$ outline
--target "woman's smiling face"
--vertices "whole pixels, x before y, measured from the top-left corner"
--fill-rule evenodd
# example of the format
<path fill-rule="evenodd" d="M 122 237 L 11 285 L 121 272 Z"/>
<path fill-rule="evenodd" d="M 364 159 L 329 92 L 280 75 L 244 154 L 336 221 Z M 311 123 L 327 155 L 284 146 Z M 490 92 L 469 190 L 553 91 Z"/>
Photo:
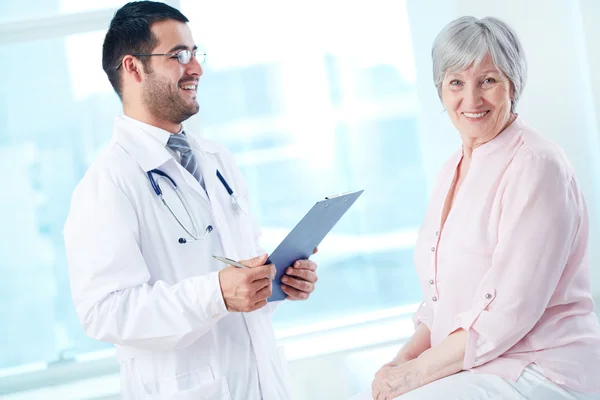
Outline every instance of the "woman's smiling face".
<path fill-rule="evenodd" d="M 464 142 L 471 143 L 471 147 L 476 147 L 491 140 L 503 130 L 510 123 L 512 115 L 511 109 L 512 93 L 512 87 L 510 81 L 493 63 L 491 58 L 488 54 L 478 64 L 474 64 L 461 71 L 447 71 L 442 82 L 442 100 L 453 124 L 459 132 Z"/>

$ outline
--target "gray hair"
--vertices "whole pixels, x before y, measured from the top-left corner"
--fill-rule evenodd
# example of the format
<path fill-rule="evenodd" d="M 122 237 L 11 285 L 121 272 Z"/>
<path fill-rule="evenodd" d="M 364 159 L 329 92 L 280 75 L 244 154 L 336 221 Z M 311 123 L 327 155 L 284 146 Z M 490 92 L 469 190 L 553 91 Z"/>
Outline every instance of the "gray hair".
<path fill-rule="evenodd" d="M 432 50 L 433 72 L 434 83 L 437 88 L 440 99 L 442 98 L 442 83 L 446 72 L 463 70 L 474 64 L 478 64 L 489 53 L 493 63 L 511 82 L 513 91 L 513 98 L 512 111 L 514 111 L 525 84 L 527 72 L 527 65 L 523 49 L 514 31 L 505 23 L 493 17 L 478 19 L 474 17 L 464 16 L 449 23 L 438 35 L 433 44 Z"/>

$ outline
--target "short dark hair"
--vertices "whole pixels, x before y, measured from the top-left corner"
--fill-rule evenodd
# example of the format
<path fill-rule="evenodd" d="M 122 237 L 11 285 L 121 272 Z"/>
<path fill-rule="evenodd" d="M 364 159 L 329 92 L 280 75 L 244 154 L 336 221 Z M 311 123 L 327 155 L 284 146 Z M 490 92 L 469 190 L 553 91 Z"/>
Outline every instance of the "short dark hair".
<path fill-rule="evenodd" d="M 127 3 L 116 12 L 111 22 L 103 43 L 102 66 L 111 84 L 118 96 L 122 99 L 121 73 L 118 67 L 124 56 L 131 54 L 148 54 L 157 46 L 157 38 L 153 35 L 151 28 L 153 24 L 168 20 L 175 20 L 185 23 L 190 22 L 180 11 L 164 3 L 151 1 L 137 1 Z M 143 57 L 142 62 L 145 70 L 148 70 L 149 58 Z"/>

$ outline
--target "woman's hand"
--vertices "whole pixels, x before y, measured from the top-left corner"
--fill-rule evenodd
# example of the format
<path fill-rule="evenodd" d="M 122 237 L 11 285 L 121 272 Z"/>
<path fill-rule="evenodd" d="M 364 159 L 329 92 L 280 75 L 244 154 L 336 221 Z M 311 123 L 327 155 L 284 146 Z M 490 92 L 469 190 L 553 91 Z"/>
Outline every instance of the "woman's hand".
<path fill-rule="evenodd" d="M 399 396 L 417 388 L 423 385 L 417 365 L 417 360 L 411 360 L 398 365 L 391 363 L 386 364 L 378 371 L 372 384 L 372 395 L 374 400 L 391 400 Z"/>
<path fill-rule="evenodd" d="M 405 352 L 401 351 L 393 361 L 383 366 L 377 373 L 372 385 L 373 400 L 389 400 L 437 380 L 454 374 L 462 370 L 467 339 L 467 332 L 461 328 L 447 336 L 440 344 L 422 352 L 418 357 L 413 359 L 409 356 L 409 360 L 401 363 L 407 357 Z"/>
<path fill-rule="evenodd" d="M 411 360 L 412 358 L 405 354 L 398 354 L 393 360 L 385 364 L 377 371 L 375 375 L 375 379 L 383 377 L 386 371 L 392 367 L 396 367 L 405 363 Z"/>

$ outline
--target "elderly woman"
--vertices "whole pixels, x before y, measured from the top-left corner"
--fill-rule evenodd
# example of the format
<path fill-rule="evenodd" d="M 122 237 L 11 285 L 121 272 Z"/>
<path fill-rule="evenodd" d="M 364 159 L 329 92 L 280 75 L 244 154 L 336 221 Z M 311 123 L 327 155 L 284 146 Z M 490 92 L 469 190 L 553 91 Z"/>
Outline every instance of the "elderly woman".
<path fill-rule="evenodd" d="M 438 176 L 426 216 L 420 231 L 414 258 L 425 300 L 414 316 L 416 331 L 394 359 L 378 371 L 373 382 L 371 397 L 377 400 L 454 399 L 600 399 L 600 327 L 593 311 L 587 254 L 588 244 L 588 218 L 585 202 L 571 166 L 561 149 L 530 128 L 515 111 L 526 80 L 526 63 L 522 48 L 515 34 L 505 23 L 493 18 L 462 17 L 448 24 L 435 40 L 432 51 L 434 81 L 443 104 L 462 140 L 462 148 L 446 162 Z"/>

